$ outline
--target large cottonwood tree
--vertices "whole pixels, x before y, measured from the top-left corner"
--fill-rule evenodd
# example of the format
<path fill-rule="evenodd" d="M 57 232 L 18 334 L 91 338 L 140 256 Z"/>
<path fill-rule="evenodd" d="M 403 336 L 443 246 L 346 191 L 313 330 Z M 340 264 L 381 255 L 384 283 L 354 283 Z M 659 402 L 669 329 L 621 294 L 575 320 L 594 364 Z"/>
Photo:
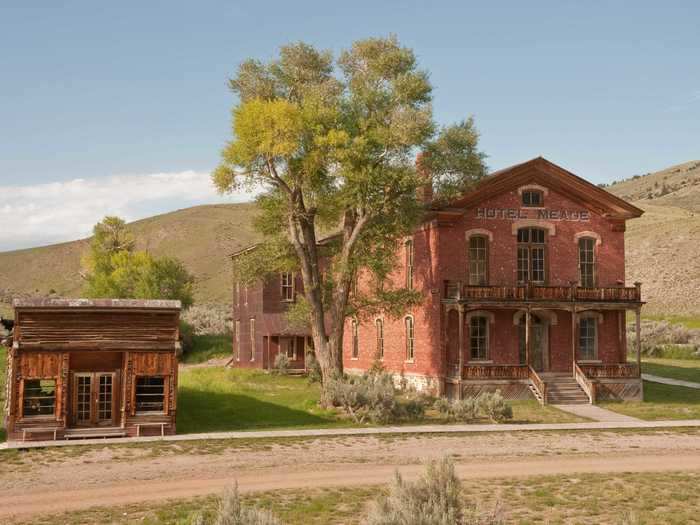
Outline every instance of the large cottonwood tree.
<path fill-rule="evenodd" d="M 243 62 L 229 85 L 240 99 L 233 111 L 233 139 L 224 147 L 221 164 L 211 176 L 220 192 L 254 187 L 263 189 L 258 201 L 261 211 L 256 225 L 266 238 L 260 247 L 237 260 L 238 279 L 247 282 L 281 270 L 300 270 L 304 285 L 304 298 L 298 308 L 310 326 L 323 380 L 342 373 L 342 347 L 345 317 L 380 310 L 396 313 L 421 298 L 411 290 L 391 288 L 384 284 L 395 263 L 396 240 L 410 233 L 420 219 L 424 204 L 415 195 L 420 184 L 432 183 L 439 199 L 447 199 L 484 175 L 483 155 L 477 149 L 478 135 L 471 120 L 438 130 L 431 115 L 431 88 L 427 72 L 419 69 L 413 52 L 391 37 L 359 40 L 334 60 L 332 54 L 302 43 L 281 47 L 279 57 L 267 64 L 253 59 Z M 371 292 L 350 293 L 359 268 L 372 278 Z M 415 157 L 420 150 L 426 151 L 423 170 L 416 170 Z M 336 234 L 319 245 L 322 232 Z"/>

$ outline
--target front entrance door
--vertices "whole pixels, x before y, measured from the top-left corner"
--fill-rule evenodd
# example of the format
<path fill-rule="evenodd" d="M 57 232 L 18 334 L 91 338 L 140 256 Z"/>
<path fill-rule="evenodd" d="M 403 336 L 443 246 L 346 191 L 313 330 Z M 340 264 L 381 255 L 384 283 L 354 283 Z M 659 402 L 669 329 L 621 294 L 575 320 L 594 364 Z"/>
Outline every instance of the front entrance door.
<path fill-rule="evenodd" d="M 116 374 L 112 372 L 75 372 L 73 376 L 73 401 L 72 408 L 73 422 L 75 426 L 110 426 L 114 424 L 115 414 L 115 382 Z"/>
<path fill-rule="evenodd" d="M 530 335 L 531 337 L 531 350 L 530 363 L 535 370 L 540 372 L 549 370 L 548 336 L 548 329 L 549 325 L 536 315 L 532 314 L 531 319 Z M 525 314 L 520 318 L 519 333 L 519 348 L 520 362 L 525 365 L 525 358 L 526 354 L 525 345 Z"/>

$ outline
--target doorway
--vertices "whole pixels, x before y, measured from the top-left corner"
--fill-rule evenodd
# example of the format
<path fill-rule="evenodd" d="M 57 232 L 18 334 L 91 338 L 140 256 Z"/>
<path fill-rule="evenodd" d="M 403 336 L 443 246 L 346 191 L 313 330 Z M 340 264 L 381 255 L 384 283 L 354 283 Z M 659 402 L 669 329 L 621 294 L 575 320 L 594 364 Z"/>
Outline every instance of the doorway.
<path fill-rule="evenodd" d="M 115 394 L 118 390 L 116 383 L 117 374 L 113 372 L 74 372 L 72 380 L 73 390 L 72 409 L 72 417 L 73 425 L 79 427 L 113 426 L 116 414 L 115 405 L 116 398 Z"/>
<path fill-rule="evenodd" d="M 538 316 L 533 314 L 531 317 L 531 328 L 530 332 L 531 340 L 531 349 L 530 364 L 536 372 L 546 372 L 549 368 L 549 360 L 548 329 L 549 325 L 545 320 Z M 526 316 L 522 314 L 519 324 L 519 355 L 521 364 L 526 364 L 525 331 Z"/>

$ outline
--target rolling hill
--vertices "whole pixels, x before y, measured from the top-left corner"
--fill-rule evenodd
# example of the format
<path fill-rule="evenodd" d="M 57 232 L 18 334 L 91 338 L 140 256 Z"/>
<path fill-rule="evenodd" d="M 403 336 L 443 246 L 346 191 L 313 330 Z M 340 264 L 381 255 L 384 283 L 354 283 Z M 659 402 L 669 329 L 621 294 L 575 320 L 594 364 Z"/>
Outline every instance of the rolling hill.
<path fill-rule="evenodd" d="M 607 190 L 634 203 L 646 211 L 643 217 L 629 222 L 626 235 L 627 278 L 628 284 L 638 280 L 643 283 L 643 294 L 648 303 L 646 313 L 700 314 L 700 161 L 692 161 L 657 172 L 630 178 L 610 185 Z M 201 302 L 229 302 L 231 290 L 228 254 L 255 241 L 256 237 L 252 224 L 255 208 L 251 203 L 197 206 L 133 222 L 131 226 L 139 241 L 139 248 L 147 249 L 157 255 L 168 255 L 180 258 L 196 276 L 196 301 Z M 57 294 L 63 296 L 79 296 L 82 284 L 79 273 L 81 256 L 87 249 L 88 239 L 43 247 L 0 253 L 0 313 L 7 312 L 12 296 Z"/>

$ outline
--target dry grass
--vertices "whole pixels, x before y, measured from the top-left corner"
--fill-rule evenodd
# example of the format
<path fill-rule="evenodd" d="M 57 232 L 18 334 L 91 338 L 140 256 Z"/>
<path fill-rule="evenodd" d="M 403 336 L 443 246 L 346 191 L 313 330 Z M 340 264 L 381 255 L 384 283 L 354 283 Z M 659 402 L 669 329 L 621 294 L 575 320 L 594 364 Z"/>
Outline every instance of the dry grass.
<path fill-rule="evenodd" d="M 700 472 L 665 472 L 663 473 L 579 474 L 522 478 L 463 481 L 465 498 L 469 502 L 478 502 L 484 508 L 491 508 L 497 503 L 501 504 L 508 523 L 600 523 L 619 524 L 627 522 L 676 524 L 697 523 L 698 487 Z M 242 496 L 244 503 L 272 510 L 285 524 L 358 524 L 370 501 L 386 490 L 383 486 L 355 489 L 328 489 L 286 490 Z M 130 505 L 107 509 L 103 508 L 35 519 L 21 523 L 39 525 L 58 523 L 72 525 L 102 523 L 155 525 L 177 523 L 184 523 L 193 511 L 214 509 L 216 497 L 208 497 L 154 504 Z"/>

